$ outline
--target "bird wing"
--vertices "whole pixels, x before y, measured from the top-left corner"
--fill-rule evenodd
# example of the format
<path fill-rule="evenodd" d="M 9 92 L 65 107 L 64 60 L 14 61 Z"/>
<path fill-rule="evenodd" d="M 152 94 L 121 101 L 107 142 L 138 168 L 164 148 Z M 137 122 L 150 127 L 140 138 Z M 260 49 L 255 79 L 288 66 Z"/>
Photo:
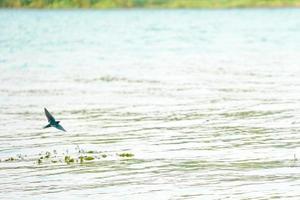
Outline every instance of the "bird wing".
<path fill-rule="evenodd" d="M 59 124 L 56 124 L 55 127 L 56 128 L 65 132 L 67 131 Z"/>
<path fill-rule="evenodd" d="M 47 118 L 48 122 L 55 122 L 55 119 L 49 112 L 46 108 L 44 108 L 45 114 Z"/>

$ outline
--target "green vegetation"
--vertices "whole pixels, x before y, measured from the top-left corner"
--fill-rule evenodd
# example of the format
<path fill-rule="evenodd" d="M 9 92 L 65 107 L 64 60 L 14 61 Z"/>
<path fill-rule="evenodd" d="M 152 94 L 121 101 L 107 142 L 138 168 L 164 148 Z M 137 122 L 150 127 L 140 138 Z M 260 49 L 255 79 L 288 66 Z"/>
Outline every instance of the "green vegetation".
<path fill-rule="evenodd" d="M 85 160 L 87 161 L 94 160 L 94 157 L 90 156 L 85 156 L 84 159 Z"/>
<path fill-rule="evenodd" d="M 0 7 L 15 8 L 92 8 L 96 9 L 117 8 L 232 8 L 255 7 L 300 7 L 300 0 L 0 0 Z"/>
<path fill-rule="evenodd" d="M 125 158 L 132 158 L 135 154 L 128 152 L 117 153 L 111 154 L 106 154 L 99 151 L 96 151 L 92 150 L 86 151 L 79 149 L 78 153 L 73 153 L 72 156 L 65 152 L 61 153 L 59 153 L 55 150 L 53 150 L 53 152 L 48 151 L 44 152 L 41 152 L 35 155 L 28 157 L 27 155 L 23 155 L 19 154 L 14 157 L 10 157 L 2 159 L 0 159 L 0 162 L 20 162 L 33 161 L 39 165 L 43 164 L 60 163 L 70 164 L 81 163 L 79 164 L 89 163 L 107 158 L 108 157 L 116 157 L 114 156 Z"/>
<path fill-rule="evenodd" d="M 117 154 L 121 157 L 129 157 L 127 158 L 132 157 L 135 155 L 131 153 L 120 153 L 122 154 Z"/>
<path fill-rule="evenodd" d="M 65 156 L 64 161 L 65 159 L 65 163 L 69 164 L 74 162 L 74 158 L 72 158 L 69 156 Z"/>

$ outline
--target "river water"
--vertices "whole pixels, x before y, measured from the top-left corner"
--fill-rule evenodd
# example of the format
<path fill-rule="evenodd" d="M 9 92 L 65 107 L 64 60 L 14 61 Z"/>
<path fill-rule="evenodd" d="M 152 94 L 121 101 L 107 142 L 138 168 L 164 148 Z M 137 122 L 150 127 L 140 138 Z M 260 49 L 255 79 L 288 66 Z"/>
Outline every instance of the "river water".
<path fill-rule="evenodd" d="M 256 199 L 300 199 L 300 116 L 300 9 L 234 9 L 230 10 L 111 10 L 107 11 L 85 10 L 44 10 L 0 10 L 0 195 L 0 199 Z M 44 113 L 45 106 L 68 132 L 62 132 L 54 128 L 42 129 L 47 123 Z M 80 156 L 95 158 L 80 163 Z M 66 162 L 66 155 L 75 158 L 74 162 Z M 121 153 L 130 153 L 134 156 L 122 157 Z"/>

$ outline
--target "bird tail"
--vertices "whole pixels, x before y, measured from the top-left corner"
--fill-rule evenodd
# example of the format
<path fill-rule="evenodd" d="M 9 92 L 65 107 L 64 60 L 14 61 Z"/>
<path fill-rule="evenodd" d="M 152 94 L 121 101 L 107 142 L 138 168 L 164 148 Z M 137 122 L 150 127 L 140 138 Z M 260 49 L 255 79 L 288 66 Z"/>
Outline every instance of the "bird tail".
<path fill-rule="evenodd" d="M 45 126 L 44 125 L 43 129 L 51 127 L 51 125 L 49 124 Z"/>

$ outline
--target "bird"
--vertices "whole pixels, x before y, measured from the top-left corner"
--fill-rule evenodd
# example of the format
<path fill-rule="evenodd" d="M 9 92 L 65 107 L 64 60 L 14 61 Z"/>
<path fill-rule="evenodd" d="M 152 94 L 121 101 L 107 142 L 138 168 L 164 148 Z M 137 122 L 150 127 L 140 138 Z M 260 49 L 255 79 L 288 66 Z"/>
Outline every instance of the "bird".
<path fill-rule="evenodd" d="M 62 131 L 66 132 L 66 131 L 60 124 L 59 125 L 60 121 L 56 121 L 55 119 L 49 112 L 46 108 L 44 108 L 45 114 L 49 123 L 49 124 L 43 127 L 45 130 L 45 128 L 54 127 Z"/>

